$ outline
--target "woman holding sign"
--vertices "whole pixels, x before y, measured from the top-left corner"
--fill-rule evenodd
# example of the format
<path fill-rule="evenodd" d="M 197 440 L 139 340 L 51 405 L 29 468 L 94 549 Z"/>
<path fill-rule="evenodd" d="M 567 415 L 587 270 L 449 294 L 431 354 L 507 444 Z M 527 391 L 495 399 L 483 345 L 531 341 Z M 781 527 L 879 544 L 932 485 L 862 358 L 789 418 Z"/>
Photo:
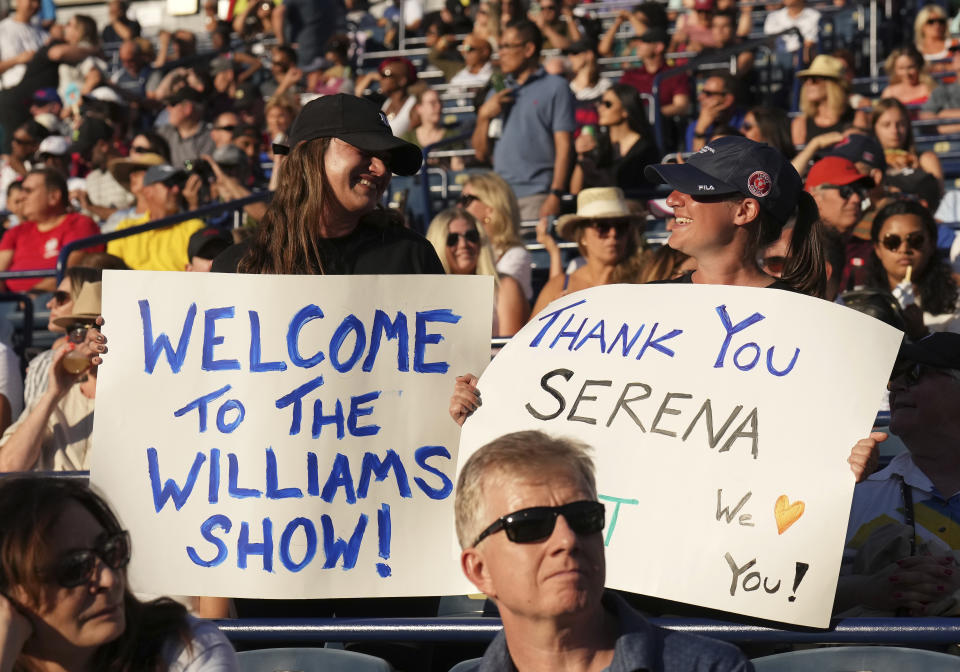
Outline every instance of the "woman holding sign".
<path fill-rule="evenodd" d="M 0 672 L 19 670 L 61 670 L 67 672 L 91 670 L 190 670 L 194 672 L 232 672 L 238 668 L 233 648 L 214 624 L 189 618 L 183 606 L 166 599 L 141 604 L 127 588 L 125 570 L 131 553 L 129 537 L 103 500 L 79 483 L 62 479 L 18 478 L 0 484 L 0 638 Z"/>
<path fill-rule="evenodd" d="M 417 173 L 422 163 L 421 149 L 394 136 L 383 114 L 374 103 L 345 93 L 315 99 L 305 106 L 292 125 L 289 147 L 274 145 L 274 152 L 287 155 L 277 169 L 279 181 L 271 203 L 251 241 L 230 247 L 214 260 L 212 271 L 279 274 L 372 274 L 443 273 L 443 269 L 431 245 L 422 236 L 403 227 L 397 215 L 379 205 L 394 173 L 407 176 Z"/>

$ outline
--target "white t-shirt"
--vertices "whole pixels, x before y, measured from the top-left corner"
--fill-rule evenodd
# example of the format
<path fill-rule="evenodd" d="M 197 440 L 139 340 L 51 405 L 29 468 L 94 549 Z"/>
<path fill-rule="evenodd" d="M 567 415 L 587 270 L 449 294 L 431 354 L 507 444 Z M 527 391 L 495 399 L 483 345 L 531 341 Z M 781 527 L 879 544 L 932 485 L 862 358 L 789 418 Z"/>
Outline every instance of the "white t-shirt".
<path fill-rule="evenodd" d="M 37 27 L 17 21 L 11 16 L 0 21 L 0 61 L 9 60 L 26 51 L 36 51 L 43 46 L 48 36 L 46 32 Z M 10 88 L 17 85 L 22 79 L 26 69 L 25 64 L 19 64 L 4 72 L 0 78 L 4 88 Z"/>
<path fill-rule="evenodd" d="M 388 114 L 388 119 L 393 135 L 398 137 L 404 135 L 410 130 L 411 124 L 410 115 L 416 103 L 415 96 L 409 96 L 399 111 L 391 119 Z M 384 102 L 382 109 L 385 114 L 390 102 L 389 99 Z"/>
<path fill-rule="evenodd" d="M 493 72 L 492 63 L 488 62 L 476 73 L 471 73 L 468 68 L 464 68 L 455 74 L 448 83 L 452 86 L 475 87 L 485 86 L 491 77 Z"/>
<path fill-rule="evenodd" d="M 528 250 L 520 245 L 506 250 L 496 264 L 496 269 L 499 274 L 512 276 L 519 283 L 527 300 L 532 302 L 532 258 Z"/>
<path fill-rule="evenodd" d="M 805 7 L 796 18 L 791 17 L 786 8 L 771 12 L 767 17 L 764 24 L 764 33 L 768 35 L 777 34 L 794 27 L 798 28 L 805 42 L 818 42 L 818 35 L 819 21 L 821 16 L 819 12 L 813 9 Z M 791 53 L 801 50 L 802 46 L 794 33 L 783 37 L 783 43 L 785 50 Z"/>
<path fill-rule="evenodd" d="M 168 663 L 168 672 L 237 672 L 239 668 L 234 649 L 228 640 L 213 622 L 188 617 L 192 635 L 189 648 L 178 638 L 171 639 L 164 647 L 163 656 Z"/>

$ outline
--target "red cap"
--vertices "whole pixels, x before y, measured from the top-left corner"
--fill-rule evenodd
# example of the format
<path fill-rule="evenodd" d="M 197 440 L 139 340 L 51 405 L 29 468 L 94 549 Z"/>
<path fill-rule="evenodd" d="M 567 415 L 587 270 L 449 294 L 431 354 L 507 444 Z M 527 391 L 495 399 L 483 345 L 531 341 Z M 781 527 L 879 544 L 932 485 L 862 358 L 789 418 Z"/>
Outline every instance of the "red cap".
<path fill-rule="evenodd" d="M 394 69 L 401 68 L 406 71 L 408 85 L 416 82 L 418 78 L 417 68 L 410 60 L 404 57 L 392 57 L 381 62 L 377 70 L 382 76 L 388 68 Z"/>
<path fill-rule="evenodd" d="M 714 0 L 695 0 L 694 5 L 694 9 L 700 11 L 713 11 L 715 7 Z"/>
<path fill-rule="evenodd" d="M 828 156 L 815 163 L 811 168 L 806 179 L 805 187 L 808 191 L 815 187 L 825 184 L 842 186 L 869 178 L 860 173 L 853 162 L 848 159 L 837 156 Z"/>

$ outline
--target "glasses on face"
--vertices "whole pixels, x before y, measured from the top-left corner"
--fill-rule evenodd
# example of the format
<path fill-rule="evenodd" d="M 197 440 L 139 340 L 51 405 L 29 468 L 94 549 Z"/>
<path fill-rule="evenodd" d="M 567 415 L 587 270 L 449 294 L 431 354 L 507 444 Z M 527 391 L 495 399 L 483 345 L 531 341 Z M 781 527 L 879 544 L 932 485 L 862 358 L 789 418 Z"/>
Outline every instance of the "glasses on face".
<path fill-rule="evenodd" d="M 62 290 L 58 290 L 53 293 L 52 298 L 54 302 L 58 306 L 62 306 L 71 300 L 71 295 L 69 292 Z"/>
<path fill-rule="evenodd" d="M 937 24 L 946 25 L 946 19 L 942 17 L 937 17 L 935 18 L 931 18 L 926 21 L 926 25 L 935 25 Z"/>
<path fill-rule="evenodd" d="M 922 251 L 926 243 L 926 237 L 923 233 L 917 232 L 913 232 L 903 237 L 898 234 L 886 234 L 880 241 L 883 247 L 890 251 L 895 251 L 899 250 L 903 242 L 906 242 L 908 248 L 917 251 Z"/>
<path fill-rule="evenodd" d="M 213 130 L 224 131 L 233 133 L 237 126 L 235 125 L 224 125 L 218 126 L 213 127 Z"/>
<path fill-rule="evenodd" d="M 906 362 L 895 366 L 891 377 L 891 381 L 896 381 L 907 387 L 911 387 L 919 383 L 922 378 L 932 369 L 928 365 L 911 362 Z"/>
<path fill-rule="evenodd" d="M 459 199 L 459 203 L 461 207 L 466 208 L 475 201 L 478 201 L 479 199 L 476 195 L 472 194 L 462 194 Z"/>
<path fill-rule="evenodd" d="M 725 91 L 715 91 L 703 89 L 700 94 L 706 97 L 721 96 L 727 95 Z"/>
<path fill-rule="evenodd" d="M 526 44 L 521 42 L 515 43 L 502 43 L 498 46 L 500 51 L 506 50 L 510 50 L 522 48 Z"/>
<path fill-rule="evenodd" d="M 506 533 L 508 539 L 515 543 L 533 543 L 545 540 L 553 533 L 558 515 L 563 515 L 569 527 L 577 534 L 583 536 L 601 532 L 605 523 L 605 513 L 604 506 L 601 502 L 583 500 L 553 507 L 536 507 L 520 510 L 501 517 L 482 532 L 471 546 L 476 546 L 487 537 L 502 530 Z"/>
<path fill-rule="evenodd" d="M 596 230 L 601 237 L 605 237 L 612 228 L 618 238 L 622 236 L 626 233 L 630 223 L 627 219 L 599 219 L 597 220 L 592 220 L 586 224 Z"/>
<path fill-rule="evenodd" d="M 475 47 L 469 44 L 463 44 L 461 47 L 461 51 L 465 53 L 468 53 L 479 50 Z"/>
<path fill-rule="evenodd" d="M 31 138 L 18 137 L 14 135 L 11 139 L 14 143 L 22 145 L 30 145 L 36 142 Z"/>
<path fill-rule="evenodd" d="M 843 200 L 849 200 L 852 196 L 857 195 L 861 197 L 863 196 L 863 189 L 860 187 L 856 187 L 850 184 L 841 186 L 831 185 L 822 185 L 822 188 L 836 190 Z"/>
<path fill-rule="evenodd" d="M 461 233 L 451 232 L 447 234 L 446 243 L 447 247 L 456 247 L 459 243 L 459 241 L 462 237 L 468 244 L 475 245 L 479 244 L 480 238 L 479 232 L 475 229 L 474 229 Z"/>
<path fill-rule="evenodd" d="M 820 84 L 828 79 L 823 77 L 813 75 L 815 76 L 809 76 L 805 78 L 805 81 L 814 84 Z"/>
<path fill-rule="evenodd" d="M 128 532 L 120 531 L 109 536 L 94 549 L 77 549 L 66 553 L 57 559 L 45 573 L 45 579 L 54 581 L 63 588 L 74 588 L 90 581 L 94 575 L 98 558 L 114 571 L 119 571 L 128 565 L 130 558 L 130 542 Z"/>
<path fill-rule="evenodd" d="M 149 153 L 153 152 L 153 148 L 149 146 L 137 145 L 132 145 L 130 148 L 130 154 L 137 153 Z"/>

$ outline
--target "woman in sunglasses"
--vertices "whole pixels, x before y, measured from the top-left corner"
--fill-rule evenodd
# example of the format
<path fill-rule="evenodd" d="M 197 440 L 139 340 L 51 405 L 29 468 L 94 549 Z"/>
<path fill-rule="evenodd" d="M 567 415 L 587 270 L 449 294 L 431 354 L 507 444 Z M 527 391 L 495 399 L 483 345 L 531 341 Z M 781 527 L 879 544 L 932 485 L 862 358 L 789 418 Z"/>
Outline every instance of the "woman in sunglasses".
<path fill-rule="evenodd" d="M 873 250 L 867 263 L 867 286 L 892 292 L 903 308 L 908 336 L 915 340 L 926 334 L 929 330 L 960 332 L 960 316 L 958 312 L 958 288 L 948 264 L 936 256 L 937 229 L 935 220 L 927 208 L 915 201 L 901 200 L 890 203 L 878 212 L 871 227 Z"/>
<path fill-rule="evenodd" d="M 157 671 L 178 670 L 230 672 L 238 668 L 232 646 L 212 623 L 188 618 L 184 606 L 165 598 L 144 604 L 135 598 L 126 584 L 125 568 L 130 560 L 130 539 L 106 503 L 82 484 L 62 479 L 20 478 L 0 483 L 0 626 L 0 672 L 19 670 L 102 671 Z"/>
<path fill-rule="evenodd" d="M 949 62 L 943 62 L 950 58 L 949 50 L 950 42 L 947 27 L 947 17 L 942 7 L 934 4 L 928 4 L 921 8 L 916 17 L 914 24 L 914 34 L 915 46 L 929 64 L 934 72 L 949 70 Z M 935 63 L 939 60 L 943 63 Z"/>
<path fill-rule="evenodd" d="M 426 236 L 434 247 L 447 274 L 478 275 L 490 275 L 494 277 L 494 307 L 492 336 L 511 337 L 525 324 L 529 314 L 529 305 L 518 282 L 512 276 L 499 274 L 495 268 L 492 249 L 486 235 L 470 213 L 459 208 L 449 208 L 435 216 L 428 229 Z"/>
<path fill-rule="evenodd" d="M 634 86 L 616 84 L 603 93 L 597 104 L 600 132 L 596 136 L 582 132 L 576 141 L 577 161 L 572 175 L 570 189 L 575 194 L 585 188 L 613 185 L 625 190 L 639 187 L 647 183 L 642 178 L 644 166 L 659 162 L 660 157 L 640 94 Z"/>
<path fill-rule="evenodd" d="M 576 243 L 586 263 L 572 273 L 564 273 L 551 278 L 540 292 L 532 312 L 534 316 L 552 301 L 568 293 L 606 284 L 636 282 L 642 265 L 642 255 L 640 229 L 641 216 L 630 211 L 622 190 L 615 187 L 599 187 L 580 191 L 577 201 L 577 214 L 561 216 L 555 224 L 558 237 Z"/>
<path fill-rule="evenodd" d="M 867 116 L 864 112 L 853 109 L 850 105 L 846 64 L 840 58 L 822 54 L 815 57 L 809 68 L 797 73 L 802 82 L 799 105 L 801 114 L 793 119 L 791 130 L 792 141 L 797 147 L 807 144 L 816 136 L 833 132 L 841 132 L 852 126 L 866 128 Z"/>

